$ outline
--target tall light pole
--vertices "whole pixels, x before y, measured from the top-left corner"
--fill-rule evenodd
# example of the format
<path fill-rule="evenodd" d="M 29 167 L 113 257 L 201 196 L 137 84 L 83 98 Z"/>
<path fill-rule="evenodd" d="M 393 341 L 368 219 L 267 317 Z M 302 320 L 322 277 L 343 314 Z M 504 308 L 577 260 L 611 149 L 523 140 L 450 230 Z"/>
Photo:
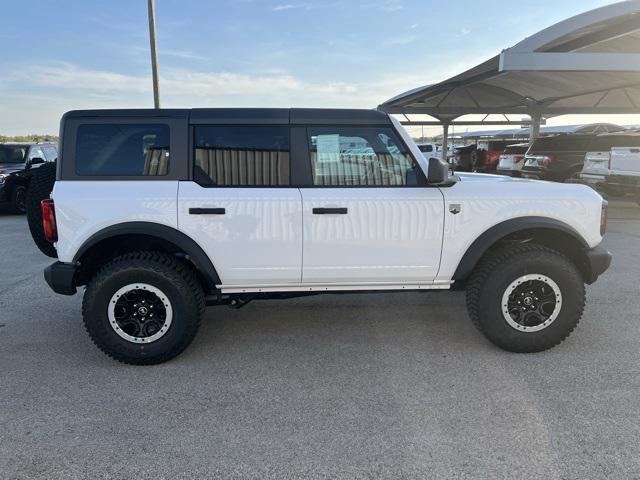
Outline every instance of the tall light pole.
<path fill-rule="evenodd" d="M 155 7 L 155 0 L 148 0 L 148 13 L 149 25 L 150 47 L 151 54 L 152 76 L 153 84 L 154 106 L 155 110 L 160 108 L 158 72 L 158 60 L 157 51 L 156 30 Z"/>

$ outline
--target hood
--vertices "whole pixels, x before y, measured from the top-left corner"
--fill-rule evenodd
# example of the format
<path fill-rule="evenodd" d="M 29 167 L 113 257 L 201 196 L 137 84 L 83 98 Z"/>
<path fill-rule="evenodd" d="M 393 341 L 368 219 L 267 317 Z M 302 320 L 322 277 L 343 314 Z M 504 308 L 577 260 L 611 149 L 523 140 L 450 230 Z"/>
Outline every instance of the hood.
<path fill-rule="evenodd" d="M 0 174 L 9 174 L 14 172 L 21 171 L 25 169 L 25 165 L 23 164 L 9 163 L 0 163 Z"/>
<path fill-rule="evenodd" d="M 515 182 L 524 183 L 538 183 L 542 181 L 538 180 L 525 178 L 515 178 L 510 176 L 478 173 L 456 172 L 455 175 L 459 177 L 462 182 L 474 182 L 497 183 L 511 183 Z"/>

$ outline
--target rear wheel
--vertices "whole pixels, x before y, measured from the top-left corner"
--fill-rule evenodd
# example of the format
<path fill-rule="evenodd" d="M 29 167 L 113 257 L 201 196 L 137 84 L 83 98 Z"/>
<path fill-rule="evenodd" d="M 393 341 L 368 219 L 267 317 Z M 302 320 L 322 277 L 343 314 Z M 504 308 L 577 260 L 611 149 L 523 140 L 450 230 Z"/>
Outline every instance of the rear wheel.
<path fill-rule="evenodd" d="M 477 328 L 492 342 L 505 350 L 522 353 L 543 351 L 561 343 L 576 327 L 583 313 L 585 298 L 584 282 L 575 265 L 567 257 L 556 251 L 536 244 L 526 244 L 505 248 L 488 256 L 480 262 L 469 281 L 467 288 L 467 306 L 470 317 Z"/>
<path fill-rule="evenodd" d="M 121 362 L 140 365 L 162 363 L 180 354 L 191 342 L 196 334 L 205 305 L 203 290 L 191 268 L 174 257 L 154 252 L 135 252 L 118 257 L 103 267 L 91 280 L 87 286 L 83 301 L 83 316 L 86 329 L 94 342 L 104 353 Z"/>
<path fill-rule="evenodd" d="M 10 204 L 10 208 L 11 212 L 18 214 L 23 214 L 27 211 L 26 202 L 27 188 L 24 186 L 18 184 L 13 190 L 11 194 Z"/>

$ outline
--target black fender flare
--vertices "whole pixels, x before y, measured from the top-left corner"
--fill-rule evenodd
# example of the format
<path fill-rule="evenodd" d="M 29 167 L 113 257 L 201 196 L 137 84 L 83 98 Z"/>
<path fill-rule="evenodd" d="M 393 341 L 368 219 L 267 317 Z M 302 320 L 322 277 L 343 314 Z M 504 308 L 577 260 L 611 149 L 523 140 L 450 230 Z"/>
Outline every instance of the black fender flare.
<path fill-rule="evenodd" d="M 158 238 L 171 243 L 185 252 L 197 268 L 214 289 L 216 285 L 222 284 L 220 278 L 210 258 L 198 244 L 187 235 L 172 227 L 151 222 L 126 222 L 109 226 L 95 233 L 86 240 L 78 250 L 75 255 L 73 261 L 74 264 L 78 263 L 84 254 L 95 245 L 103 241 L 117 236 L 128 235 L 143 235 Z"/>
<path fill-rule="evenodd" d="M 585 239 L 571 226 L 561 221 L 551 218 L 532 216 L 520 217 L 508 220 L 495 225 L 484 232 L 473 242 L 462 257 L 454 274 L 453 279 L 457 281 L 466 279 L 471 273 L 478 262 L 495 243 L 508 236 L 517 232 L 535 229 L 546 229 L 559 231 L 569 235 L 575 239 L 584 249 L 588 249 L 589 246 Z"/>

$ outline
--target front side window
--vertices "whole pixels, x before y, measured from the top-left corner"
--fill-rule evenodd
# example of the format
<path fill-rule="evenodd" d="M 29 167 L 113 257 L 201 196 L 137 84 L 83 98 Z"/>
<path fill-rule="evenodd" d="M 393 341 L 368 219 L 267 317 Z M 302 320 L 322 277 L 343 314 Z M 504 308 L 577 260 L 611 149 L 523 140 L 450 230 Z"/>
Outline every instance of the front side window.
<path fill-rule="evenodd" d="M 419 168 L 409 153 L 398 139 L 394 131 L 386 127 L 316 127 L 308 129 L 313 184 L 324 186 L 390 186 L 413 185 L 417 183 L 416 169 Z"/>
<path fill-rule="evenodd" d="M 81 175 L 108 176 L 162 176 L 167 175 L 169 168 L 169 145 L 170 137 L 168 125 L 156 124 L 87 124 L 78 126 L 76 146 L 76 174 Z"/>
<path fill-rule="evenodd" d="M 284 186 L 290 184 L 290 163 L 289 126 L 196 126 L 195 131 L 195 155 L 194 178 L 198 183 L 216 186 Z"/>

